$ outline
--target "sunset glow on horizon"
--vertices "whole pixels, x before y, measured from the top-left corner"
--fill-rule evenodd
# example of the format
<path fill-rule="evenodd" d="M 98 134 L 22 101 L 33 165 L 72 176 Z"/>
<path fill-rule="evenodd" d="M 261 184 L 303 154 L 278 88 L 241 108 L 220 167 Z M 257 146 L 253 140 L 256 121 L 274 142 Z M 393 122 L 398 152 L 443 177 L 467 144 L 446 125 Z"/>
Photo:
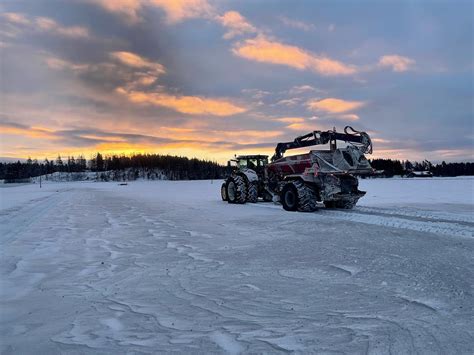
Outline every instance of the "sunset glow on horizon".
<path fill-rule="evenodd" d="M 360 2 L 344 1 L 264 1 L 246 2 L 199 0 L 81 0 L 61 3 L 45 0 L 17 2 L 7 0 L 0 5 L 1 98 L 0 103 L 0 158 L 39 159 L 84 155 L 87 159 L 97 152 L 107 155 L 142 153 L 153 153 L 202 158 L 224 163 L 236 154 L 272 154 L 276 144 L 315 130 L 343 129 L 347 125 L 369 132 L 374 142 L 374 158 L 444 161 L 473 161 L 473 66 L 472 1 L 458 1 L 457 6 L 441 1 Z"/>

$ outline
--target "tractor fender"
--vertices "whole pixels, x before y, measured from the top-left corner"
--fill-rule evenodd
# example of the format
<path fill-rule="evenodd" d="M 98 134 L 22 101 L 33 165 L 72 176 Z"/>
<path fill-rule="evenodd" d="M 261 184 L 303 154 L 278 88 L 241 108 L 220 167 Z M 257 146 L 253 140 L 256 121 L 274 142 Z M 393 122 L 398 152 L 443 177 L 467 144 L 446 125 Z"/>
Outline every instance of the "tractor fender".
<path fill-rule="evenodd" d="M 239 174 L 241 174 L 245 176 L 249 182 L 259 181 L 258 180 L 258 176 L 256 172 L 254 170 L 246 168 L 241 168 L 238 173 Z"/>

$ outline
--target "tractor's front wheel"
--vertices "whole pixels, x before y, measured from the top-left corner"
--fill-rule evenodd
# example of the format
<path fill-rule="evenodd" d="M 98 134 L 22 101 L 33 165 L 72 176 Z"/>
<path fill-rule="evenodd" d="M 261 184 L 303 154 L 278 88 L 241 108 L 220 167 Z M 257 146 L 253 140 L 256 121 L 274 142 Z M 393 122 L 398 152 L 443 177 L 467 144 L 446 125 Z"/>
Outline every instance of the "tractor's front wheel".
<path fill-rule="evenodd" d="M 226 185 L 225 181 L 221 186 L 221 197 L 223 201 L 228 201 Z"/>
<path fill-rule="evenodd" d="M 246 202 L 247 194 L 247 189 L 246 184 L 242 177 L 237 175 L 229 178 L 226 183 L 226 191 L 227 201 L 230 203 L 243 204 Z"/>

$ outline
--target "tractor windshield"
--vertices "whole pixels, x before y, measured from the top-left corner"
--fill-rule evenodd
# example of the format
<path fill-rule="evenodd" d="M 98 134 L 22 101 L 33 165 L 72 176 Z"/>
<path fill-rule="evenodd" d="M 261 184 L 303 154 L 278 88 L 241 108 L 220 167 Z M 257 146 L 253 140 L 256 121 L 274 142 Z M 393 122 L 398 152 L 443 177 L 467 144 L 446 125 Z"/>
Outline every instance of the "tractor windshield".
<path fill-rule="evenodd" d="M 238 167 L 241 168 L 247 168 L 255 170 L 256 169 L 261 168 L 268 164 L 268 159 L 266 158 L 240 158 L 238 161 Z"/>
<path fill-rule="evenodd" d="M 258 160 L 256 159 L 248 159 L 247 162 L 247 166 L 250 170 L 251 169 L 255 170 L 257 168 L 258 164 Z"/>

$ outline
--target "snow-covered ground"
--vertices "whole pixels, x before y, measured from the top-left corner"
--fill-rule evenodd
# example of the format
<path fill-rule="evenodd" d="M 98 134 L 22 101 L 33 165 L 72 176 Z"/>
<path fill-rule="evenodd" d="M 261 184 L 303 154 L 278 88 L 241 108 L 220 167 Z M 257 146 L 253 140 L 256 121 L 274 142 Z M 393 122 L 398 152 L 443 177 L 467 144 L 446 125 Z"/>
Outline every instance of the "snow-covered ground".
<path fill-rule="evenodd" d="M 295 351 L 301 353 L 381 353 L 474 354 L 474 177 L 448 179 L 389 179 L 361 180 L 361 187 L 369 192 L 353 211 L 319 209 L 316 213 L 290 213 L 271 203 L 231 205 L 219 200 L 220 181 L 171 182 L 167 181 L 133 182 L 123 187 L 115 183 L 71 182 L 14 186 L 0 185 L 0 222 L 1 226 L 0 271 L 0 350 L 2 354 L 39 353 L 151 353 L 162 352 L 207 353 L 267 353 Z"/>

